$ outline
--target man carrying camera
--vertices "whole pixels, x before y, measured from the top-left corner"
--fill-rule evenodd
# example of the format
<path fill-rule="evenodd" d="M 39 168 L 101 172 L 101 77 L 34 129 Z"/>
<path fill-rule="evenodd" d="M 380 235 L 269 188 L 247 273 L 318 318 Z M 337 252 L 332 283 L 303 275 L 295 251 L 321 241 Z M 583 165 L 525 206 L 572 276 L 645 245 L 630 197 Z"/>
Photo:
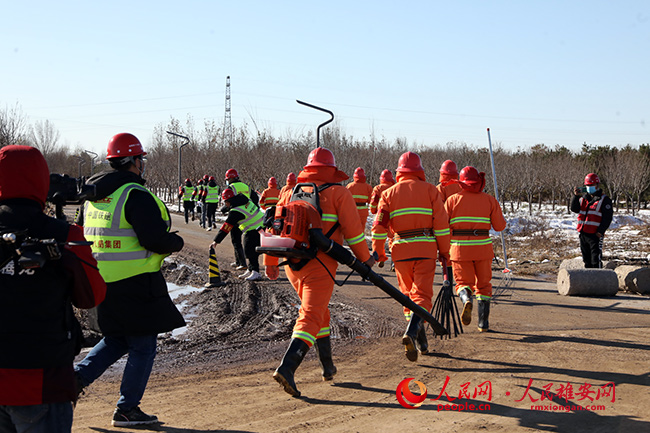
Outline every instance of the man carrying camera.
<path fill-rule="evenodd" d="M 10 145 L 0 150 L 0 432 L 71 432 L 73 413 L 72 402 L 76 401 L 77 392 L 73 366 L 74 356 L 79 353 L 83 337 L 72 307 L 92 308 L 104 299 L 106 287 L 80 227 L 48 216 L 43 213 L 49 187 L 49 172 L 47 164 L 41 153 L 34 147 Z"/>
<path fill-rule="evenodd" d="M 613 217 L 612 201 L 599 187 L 600 180 L 597 174 L 590 173 L 585 176 L 584 188 L 574 187 L 574 196 L 571 202 L 570 208 L 572 212 L 578 213 L 578 220 L 577 229 L 579 233 L 580 245 L 583 261 L 586 268 L 602 268 L 602 245 L 605 232 L 610 225 Z"/>
<path fill-rule="evenodd" d="M 143 413 L 139 406 L 156 356 L 157 334 L 185 326 L 185 321 L 171 300 L 161 269 L 162 260 L 171 253 L 182 250 L 183 238 L 170 232 L 171 222 L 170 214 L 162 201 L 144 187 L 145 153 L 139 140 L 131 134 L 122 133 L 114 136 L 108 144 L 107 159 L 114 170 L 94 175 L 87 182 L 96 185 L 96 197 L 83 206 L 84 231 L 88 240 L 94 241 L 92 249 L 102 275 L 107 283 L 107 298 L 98 308 L 98 322 L 104 337 L 75 368 L 81 386 L 85 387 L 101 376 L 106 369 L 127 353 L 128 358 L 123 374 L 119 400 L 113 416 L 112 426 L 126 426 L 157 423 L 157 417 Z"/>

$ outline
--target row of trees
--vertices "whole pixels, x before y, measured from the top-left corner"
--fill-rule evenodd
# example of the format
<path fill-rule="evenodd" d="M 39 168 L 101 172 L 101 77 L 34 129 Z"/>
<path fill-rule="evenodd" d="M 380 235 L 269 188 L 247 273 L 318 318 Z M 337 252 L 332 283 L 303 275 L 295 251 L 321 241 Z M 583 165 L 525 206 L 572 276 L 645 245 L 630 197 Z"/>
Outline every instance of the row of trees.
<path fill-rule="evenodd" d="M 154 129 L 152 143 L 143 142 L 148 153 L 147 180 L 149 186 L 173 196 L 178 186 L 178 149 L 186 141 L 166 131 L 188 136 L 190 144 L 182 148 L 182 163 L 181 178 L 198 179 L 206 174 L 215 176 L 220 183 L 227 169 L 236 168 L 241 179 L 260 191 L 265 188 L 269 177 L 275 176 L 281 186 L 289 172 L 298 173 L 306 162 L 307 156 L 316 145 L 315 126 L 313 131 L 297 135 L 289 131 L 280 137 L 245 125 L 234 130 L 231 138 L 226 139 L 222 126 L 212 122 L 206 122 L 198 128 L 190 116 L 184 122 L 173 118 L 166 124 L 160 124 Z M 508 150 L 496 142 L 493 152 L 501 201 L 508 203 L 511 212 L 526 202 L 532 214 L 535 204 L 551 203 L 554 207 L 566 205 L 572 194 L 573 187 L 582 185 L 584 177 L 588 172 L 595 172 L 600 176 L 603 187 L 618 206 L 622 204 L 634 214 L 641 206 L 645 207 L 650 196 L 650 145 L 644 144 L 636 148 L 629 145 L 623 148 L 584 145 L 579 153 L 562 146 L 549 147 L 543 144 L 524 149 Z M 399 156 L 407 150 L 420 154 L 428 181 L 437 184 L 439 168 L 444 160 L 451 159 L 461 168 L 470 165 L 487 173 L 486 192 L 494 192 L 489 149 L 457 142 L 429 146 L 400 139 L 389 141 L 383 137 L 357 138 L 345 134 L 341 127 L 334 122 L 321 130 L 320 144 L 333 151 L 339 168 L 351 175 L 356 167 L 363 167 L 370 183 L 377 184 L 382 169 L 396 169 Z M 69 149 L 58 144 L 59 136 L 54 125 L 47 121 L 30 126 L 25 122 L 18 108 L 0 110 L 0 146 L 18 143 L 33 145 L 43 151 L 52 172 L 67 173 L 73 176 L 86 175 L 106 168 L 97 166 L 105 155 L 96 158 L 80 149 Z"/>

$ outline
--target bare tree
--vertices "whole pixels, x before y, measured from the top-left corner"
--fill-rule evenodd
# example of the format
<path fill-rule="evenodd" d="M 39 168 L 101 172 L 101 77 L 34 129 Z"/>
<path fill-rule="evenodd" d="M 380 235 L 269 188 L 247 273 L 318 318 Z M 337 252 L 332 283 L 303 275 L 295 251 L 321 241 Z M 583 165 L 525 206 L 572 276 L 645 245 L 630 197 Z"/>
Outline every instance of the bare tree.
<path fill-rule="evenodd" d="M 5 109 L 0 111 L 0 148 L 9 145 L 21 145 L 28 144 L 27 135 L 27 126 L 26 119 L 21 109 L 17 103 L 13 108 L 5 107 Z"/>
<path fill-rule="evenodd" d="M 44 156 L 51 154 L 57 146 L 60 136 L 59 132 L 49 120 L 37 121 L 34 126 L 31 127 L 29 136 L 34 147 L 38 148 Z"/>

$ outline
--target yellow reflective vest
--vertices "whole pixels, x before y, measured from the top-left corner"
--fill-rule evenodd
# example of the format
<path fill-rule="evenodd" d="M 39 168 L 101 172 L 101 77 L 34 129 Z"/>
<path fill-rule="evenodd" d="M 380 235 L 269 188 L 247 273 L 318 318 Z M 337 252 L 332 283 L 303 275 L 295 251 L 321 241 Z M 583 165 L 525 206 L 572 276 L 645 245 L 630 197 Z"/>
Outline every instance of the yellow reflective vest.
<path fill-rule="evenodd" d="M 86 201 L 84 208 L 84 234 L 87 240 L 93 242 L 92 249 L 93 255 L 97 261 L 100 273 L 107 283 L 117 281 L 141 274 L 159 271 L 163 260 L 168 254 L 159 254 L 145 249 L 140 243 L 132 226 L 125 218 L 125 204 L 131 192 L 136 189 L 151 194 L 157 203 L 160 210 L 162 219 L 167 223 L 168 231 L 171 224 L 170 215 L 164 203 L 146 188 L 136 183 L 127 183 L 103 199 L 94 202 Z"/>

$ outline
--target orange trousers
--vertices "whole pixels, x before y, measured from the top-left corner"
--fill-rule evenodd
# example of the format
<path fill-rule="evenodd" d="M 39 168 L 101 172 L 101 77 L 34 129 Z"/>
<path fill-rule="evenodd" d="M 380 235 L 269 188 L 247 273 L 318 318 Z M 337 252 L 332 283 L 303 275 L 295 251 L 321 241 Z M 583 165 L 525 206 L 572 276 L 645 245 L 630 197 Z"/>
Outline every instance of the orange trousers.
<path fill-rule="evenodd" d="M 400 261 L 394 262 L 396 275 L 398 280 L 400 290 L 418 305 L 429 311 L 432 309 L 433 285 L 436 263 L 435 259 L 423 259 L 419 260 Z M 411 314 L 410 309 L 404 308 L 404 315 L 409 319 Z"/>
<path fill-rule="evenodd" d="M 293 329 L 292 338 L 298 338 L 304 341 L 311 347 L 315 342 L 317 338 L 325 337 L 330 335 L 330 313 L 328 307 L 334 286 L 334 282 L 323 265 L 313 258 L 309 263 L 299 271 L 293 271 L 287 265 L 284 270 L 290 282 L 296 291 L 301 301 L 298 318 Z M 331 274 L 335 277 L 338 263 L 326 255 L 319 253 L 319 257 Z"/>
<path fill-rule="evenodd" d="M 357 209 L 362 227 L 364 233 L 366 230 L 367 222 L 369 214 L 369 210 L 367 208 L 365 209 Z"/>
<path fill-rule="evenodd" d="M 461 289 L 468 287 L 475 295 L 477 299 L 488 300 L 492 297 L 492 286 L 491 282 L 492 276 L 492 271 L 491 266 L 492 260 L 477 260 L 475 261 L 452 261 L 453 275 L 456 282 L 456 292 Z"/>

